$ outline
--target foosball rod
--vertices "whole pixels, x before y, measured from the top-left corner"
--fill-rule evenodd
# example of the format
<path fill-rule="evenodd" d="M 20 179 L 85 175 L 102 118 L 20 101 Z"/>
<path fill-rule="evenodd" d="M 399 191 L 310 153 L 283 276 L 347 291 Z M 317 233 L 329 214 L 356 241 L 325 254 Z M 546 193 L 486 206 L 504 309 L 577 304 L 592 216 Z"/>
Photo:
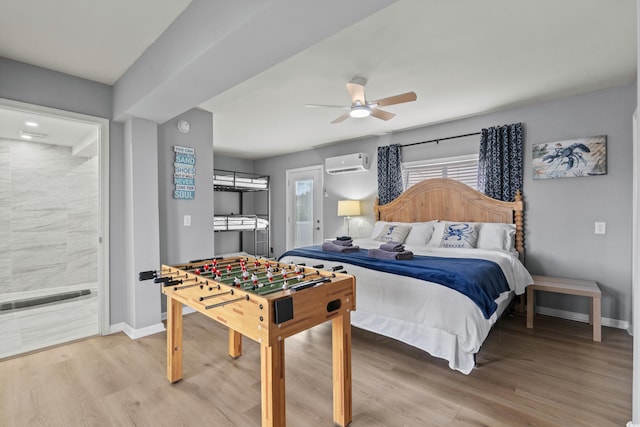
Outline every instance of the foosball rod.
<path fill-rule="evenodd" d="M 280 291 L 291 290 L 289 289 L 297 290 L 301 290 L 319 283 L 330 282 L 332 278 L 335 278 L 335 273 L 330 276 L 321 276 L 319 272 L 311 273 L 304 276 L 303 277 L 320 275 L 320 277 L 306 282 L 301 282 L 302 278 L 294 278 L 295 282 L 291 283 L 287 283 L 285 286 L 274 288 L 272 286 L 260 288 L 256 291 L 260 295 L 266 295 Z"/>
<path fill-rule="evenodd" d="M 289 285 L 285 288 L 277 289 L 273 289 L 266 292 L 259 294 L 261 295 L 265 295 L 276 292 L 280 291 L 289 290 L 298 291 L 324 283 L 331 282 L 331 278 L 327 277 L 320 277 L 322 278 L 312 280 L 305 282 L 301 282 Z"/>
<path fill-rule="evenodd" d="M 232 289 L 229 291 L 228 291 L 216 294 L 205 296 L 203 296 L 199 297 L 199 301 L 203 301 L 209 299 L 215 298 L 220 296 L 230 294 L 230 295 L 234 295 L 234 290 Z"/>
<path fill-rule="evenodd" d="M 207 310 L 214 308 L 223 306 L 232 303 L 237 302 L 243 300 L 249 301 L 249 294 L 247 294 L 243 297 L 241 297 L 230 300 L 224 301 L 204 307 Z"/>
<path fill-rule="evenodd" d="M 254 289 L 257 293 L 262 294 L 261 290 L 267 290 L 279 285 L 280 284 L 286 282 L 295 281 L 295 284 L 306 277 L 320 275 L 320 273 L 317 269 L 315 272 L 305 273 L 291 277 L 285 278 L 281 278 L 272 282 L 267 283 L 260 286 L 258 288 Z M 283 288 L 280 287 L 276 290 L 280 290 Z"/>
<path fill-rule="evenodd" d="M 266 283 L 261 286 L 258 286 L 251 281 L 250 282 L 246 281 L 240 283 L 240 287 L 238 289 L 246 291 L 253 291 L 258 294 L 262 294 L 264 291 L 273 289 L 273 287 L 285 282 L 293 281 L 297 282 L 308 276 L 319 275 L 319 271 L 308 273 L 304 273 L 294 277 L 283 278 Z M 223 284 L 232 288 L 236 288 L 233 283 L 228 283 L 220 282 Z M 283 288 L 279 287 L 275 290 L 280 290 Z"/>

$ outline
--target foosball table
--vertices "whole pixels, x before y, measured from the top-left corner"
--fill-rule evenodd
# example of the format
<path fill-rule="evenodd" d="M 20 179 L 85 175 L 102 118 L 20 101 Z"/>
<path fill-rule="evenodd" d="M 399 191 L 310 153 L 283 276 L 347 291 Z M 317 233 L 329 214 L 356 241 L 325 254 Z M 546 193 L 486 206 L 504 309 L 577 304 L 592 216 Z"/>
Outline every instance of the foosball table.
<path fill-rule="evenodd" d="M 332 321 L 333 405 L 334 422 L 344 427 L 352 422 L 351 339 L 350 312 L 355 309 L 355 279 L 337 267 L 330 271 L 322 270 L 323 266 L 290 265 L 253 257 L 231 257 L 197 260 L 175 266 L 163 265 L 160 271 L 147 271 L 139 273 L 139 280 L 152 280 L 162 284 L 162 292 L 167 298 L 167 378 L 172 383 L 182 380 L 182 306 L 186 305 L 229 328 L 228 353 L 234 359 L 242 355 L 242 335 L 260 343 L 261 375 L 261 406 L 263 427 L 280 427 L 286 425 L 285 398 L 284 339 L 327 321 Z"/>

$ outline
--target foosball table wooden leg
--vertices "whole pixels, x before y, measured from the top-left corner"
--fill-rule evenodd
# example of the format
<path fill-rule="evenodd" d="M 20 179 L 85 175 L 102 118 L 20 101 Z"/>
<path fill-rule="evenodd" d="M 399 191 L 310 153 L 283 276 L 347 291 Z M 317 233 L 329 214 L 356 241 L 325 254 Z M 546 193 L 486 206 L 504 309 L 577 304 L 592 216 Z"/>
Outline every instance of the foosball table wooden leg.
<path fill-rule="evenodd" d="M 182 303 L 172 298 L 167 298 L 168 307 L 167 322 L 167 378 L 172 383 L 176 382 L 182 379 L 183 371 L 182 330 Z"/>
<path fill-rule="evenodd" d="M 285 427 L 286 423 L 285 375 L 284 366 L 285 359 L 284 350 L 284 340 L 280 340 L 272 346 L 261 345 L 261 398 L 262 420 L 262 427 Z"/>
<path fill-rule="evenodd" d="M 230 328 L 229 329 L 229 349 L 228 347 L 229 355 L 234 359 L 242 355 L 242 334 Z"/>
<path fill-rule="evenodd" d="M 351 366 L 351 333 L 350 314 L 347 310 L 343 315 L 337 317 L 332 320 L 332 351 L 333 373 L 333 404 L 334 422 L 341 426 L 346 426 L 352 422 L 352 389 Z"/>

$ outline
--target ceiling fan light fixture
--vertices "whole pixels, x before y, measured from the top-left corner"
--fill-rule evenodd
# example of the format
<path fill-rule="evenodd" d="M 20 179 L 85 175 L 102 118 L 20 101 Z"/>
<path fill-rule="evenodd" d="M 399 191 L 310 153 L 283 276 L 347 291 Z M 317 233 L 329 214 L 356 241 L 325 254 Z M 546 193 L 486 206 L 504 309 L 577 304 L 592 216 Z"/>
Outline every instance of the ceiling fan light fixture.
<path fill-rule="evenodd" d="M 354 118 L 362 118 L 370 116 L 371 112 L 369 108 L 365 106 L 354 106 L 350 111 L 349 115 Z"/>

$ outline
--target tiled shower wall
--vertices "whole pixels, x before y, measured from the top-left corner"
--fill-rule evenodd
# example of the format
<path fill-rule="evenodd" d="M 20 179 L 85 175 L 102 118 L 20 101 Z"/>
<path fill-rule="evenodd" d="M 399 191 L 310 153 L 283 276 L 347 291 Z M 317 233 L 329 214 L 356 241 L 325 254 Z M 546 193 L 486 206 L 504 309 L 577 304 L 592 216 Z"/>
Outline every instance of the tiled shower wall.
<path fill-rule="evenodd" d="M 71 156 L 71 147 L 10 140 L 0 140 L 0 295 L 52 289 L 55 294 L 56 289 L 79 284 L 93 284 L 97 283 L 98 193 L 98 157 L 88 158 Z"/>

